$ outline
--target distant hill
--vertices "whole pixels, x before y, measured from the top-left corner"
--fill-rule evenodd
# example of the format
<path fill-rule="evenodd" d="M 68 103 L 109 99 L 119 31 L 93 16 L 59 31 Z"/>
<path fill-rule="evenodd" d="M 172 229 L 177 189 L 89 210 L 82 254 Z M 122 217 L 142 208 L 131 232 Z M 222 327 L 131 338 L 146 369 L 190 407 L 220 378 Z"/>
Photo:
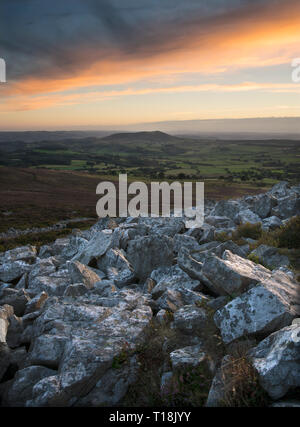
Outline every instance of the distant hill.
<path fill-rule="evenodd" d="M 300 135 L 300 117 L 287 117 L 275 118 L 270 118 L 229 119 L 191 120 L 173 121 L 166 121 L 150 123 L 144 123 L 126 126 L 121 129 L 128 132 L 151 131 L 159 129 L 163 132 L 169 133 L 173 135 L 188 135 L 206 137 L 215 137 L 219 139 L 225 138 L 228 139 L 251 139 L 272 138 L 281 139 L 285 138 L 290 139 L 299 139 Z"/>
<path fill-rule="evenodd" d="M 180 142 L 182 138 L 175 137 L 163 132 L 158 131 L 154 131 L 148 132 L 142 131 L 144 132 L 138 132 L 118 133 L 107 136 L 101 139 L 101 141 L 114 143 L 118 144 L 125 143 L 143 143 L 147 142 L 152 143 L 150 142 L 157 143 L 164 143 L 168 144 L 171 143 Z"/>

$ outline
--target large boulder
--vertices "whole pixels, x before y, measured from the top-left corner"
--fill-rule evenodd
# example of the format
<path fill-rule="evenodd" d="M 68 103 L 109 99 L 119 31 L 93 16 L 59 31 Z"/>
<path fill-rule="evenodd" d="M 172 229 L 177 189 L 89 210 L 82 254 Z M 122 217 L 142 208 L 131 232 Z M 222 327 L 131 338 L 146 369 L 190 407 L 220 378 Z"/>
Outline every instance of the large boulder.
<path fill-rule="evenodd" d="M 271 272 L 266 268 L 251 261 L 243 258 L 230 252 L 229 250 L 225 250 L 222 259 L 214 255 L 211 255 L 204 261 L 201 273 L 208 279 L 206 286 L 208 286 L 212 292 L 218 295 L 234 295 L 242 293 L 248 288 L 250 284 L 254 284 L 259 282 L 270 276 Z"/>
<path fill-rule="evenodd" d="M 250 353 L 253 365 L 257 371 L 259 375 L 261 385 L 273 399 L 278 399 L 284 396 L 289 390 L 300 386 L 300 324 L 293 324 L 282 329 L 272 334 L 264 340 L 254 349 Z"/>
<path fill-rule="evenodd" d="M 138 238 L 130 241 L 127 248 L 127 258 L 133 267 L 137 277 L 142 280 L 145 280 L 155 268 L 162 266 L 171 266 L 174 258 L 173 251 L 173 244 L 172 239 L 163 235 L 159 237 L 155 235 L 151 235 Z"/>
<path fill-rule="evenodd" d="M 216 325 L 220 329 L 223 341 L 229 343 L 239 338 L 246 336 L 261 336 L 269 334 L 282 328 L 290 324 L 295 317 L 300 314 L 300 305 L 299 284 L 295 282 L 287 275 L 277 270 L 272 276 L 257 285 L 239 297 L 234 299 L 223 308 L 216 312 L 214 318 Z"/>

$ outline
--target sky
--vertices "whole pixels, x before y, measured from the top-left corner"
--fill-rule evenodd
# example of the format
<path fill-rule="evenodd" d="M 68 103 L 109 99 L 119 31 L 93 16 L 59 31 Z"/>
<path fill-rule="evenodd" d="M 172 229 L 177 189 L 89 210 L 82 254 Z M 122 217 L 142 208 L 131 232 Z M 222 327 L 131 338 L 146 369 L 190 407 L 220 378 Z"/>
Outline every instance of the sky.
<path fill-rule="evenodd" d="M 300 117 L 300 84 L 292 80 L 292 61 L 300 56 L 300 0 L 58 0 L 0 0 L 0 57 L 6 61 L 6 83 L 0 83 L 0 130 L 82 129 L 108 127 L 160 121 L 264 117 Z"/>

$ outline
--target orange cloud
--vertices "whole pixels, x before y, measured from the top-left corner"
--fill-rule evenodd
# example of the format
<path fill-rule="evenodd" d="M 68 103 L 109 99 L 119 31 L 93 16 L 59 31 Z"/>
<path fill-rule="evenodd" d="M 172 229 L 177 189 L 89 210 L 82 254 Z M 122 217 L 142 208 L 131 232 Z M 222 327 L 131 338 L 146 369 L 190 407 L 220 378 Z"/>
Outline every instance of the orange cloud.
<path fill-rule="evenodd" d="M 300 85 L 291 84 L 267 83 L 244 82 L 239 84 L 211 84 L 189 85 L 183 85 L 167 87 L 149 88 L 137 89 L 133 88 L 129 88 L 122 90 L 94 91 L 86 93 L 64 94 L 49 94 L 30 97 L 26 96 L 12 97 L 8 98 L 4 104 L 0 105 L 0 112 L 17 111 L 24 111 L 35 110 L 53 107 L 81 104 L 128 96 L 138 96 L 156 94 L 196 92 L 213 92 L 217 93 L 242 92 L 258 91 L 278 93 L 300 93 Z"/>
<path fill-rule="evenodd" d="M 86 99 L 95 99 L 95 95 L 101 98 L 134 94 L 147 94 L 156 90 L 136 90 L 129 89 L 121 94 L 120 92 L 96 95 L 86 94 L 71 95 L 54 93 L 99 85 L 129 84 L 141 79 L 150 79 L 182 73 L 197 72 L 214 73 L 220 70 L 227 70 L 235 68 L 267 66 L 290 62 L 291 58 L 300 55 L 299 49 L 300 33 L 300 4 L 298 0 L 288 0 L 256 9 L 252 5 L 244 10 L 212 18 L 198 24 L 194 22 L 190 29 L 187 27 L 184 35 L 175 36 L 170 40 L 163 40 L 161 50 L 147 54 L 147 46 L 144 55 L 134 53 L 129 57 L 121 55 L 117 52 L 111 52 L 109 59 L 101 59 L 94 61 L 95 55 L 94 51 L 85 50 L 84 55 L 85 61 L 72 70 L 72 75 L 62 72 L 52 75 L 50 69 L 47 77 L 30 77 L 19 81 L 8 83 L 1 87 L 1 96 L 4 101 L 1 110 L 43 108 L 50 105 L 74 103 Z M 202 86 L 197 89 L 183 87 L 175 89 L 162 88 L 155 91 L 215 90 L 214 85 L 207 89 Z M 254 90 L 244 85 L 231 90 Z M 76 56 L 80 51 L 80 47 L 76 47 Z M 35 98 L 31 95 L 40 95 Z"/>

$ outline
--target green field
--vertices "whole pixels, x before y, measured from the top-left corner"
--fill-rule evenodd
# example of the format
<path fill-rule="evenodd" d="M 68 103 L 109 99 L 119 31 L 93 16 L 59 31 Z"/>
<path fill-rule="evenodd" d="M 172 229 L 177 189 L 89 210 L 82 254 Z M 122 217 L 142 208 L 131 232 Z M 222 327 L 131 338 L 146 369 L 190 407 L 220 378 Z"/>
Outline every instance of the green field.
<path fill-rule="evenodd" d="M 131 179 L 142 179 L 148 182 L 153 179 L 180 180 L 209 180 L 214 179 L 231 182 L 242 182 L 257 186 L 271 185 L 283 179 L 293 182 L 299 182 L 300 174 L 300 141 L 294 140 L 236 140 L 198 139 L 175 137 L 159 132 L 142 132 L 133 134 L 117 134 L 103 138 L 91 137 L 87 138 L 62 140 L 51 142 L 44 141 L 17 145 L 15 150 L 8 150 L 3 141 L 0 146 L 0 166 L 18 167 L 43 168 L 56 170 L 79 171 L 94 175 L 109 177 L 115 177 L 121 173 L 127 173 Z"/>

